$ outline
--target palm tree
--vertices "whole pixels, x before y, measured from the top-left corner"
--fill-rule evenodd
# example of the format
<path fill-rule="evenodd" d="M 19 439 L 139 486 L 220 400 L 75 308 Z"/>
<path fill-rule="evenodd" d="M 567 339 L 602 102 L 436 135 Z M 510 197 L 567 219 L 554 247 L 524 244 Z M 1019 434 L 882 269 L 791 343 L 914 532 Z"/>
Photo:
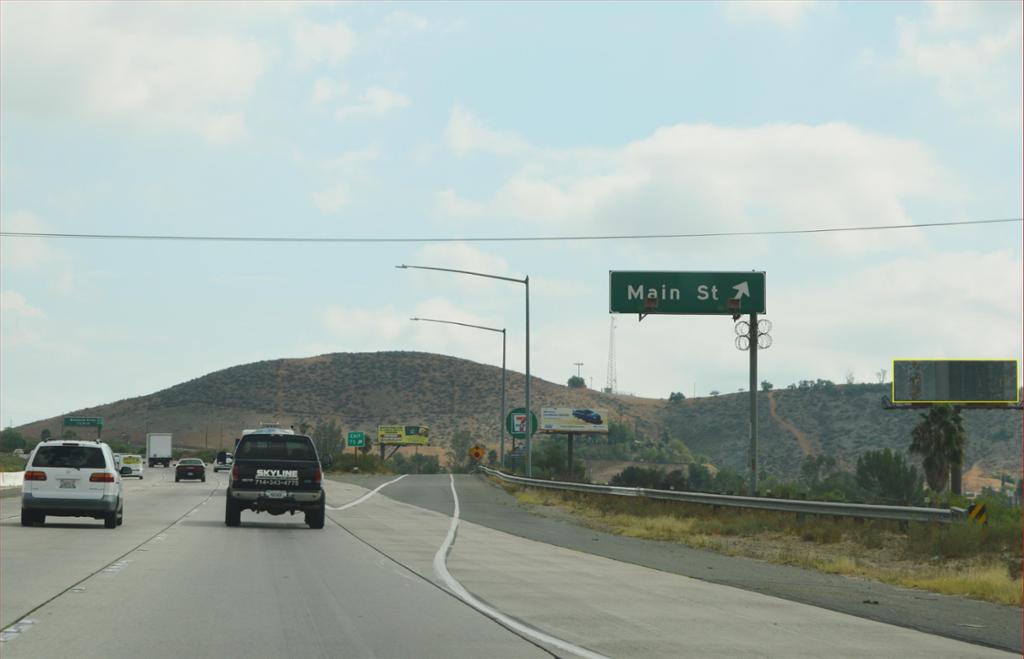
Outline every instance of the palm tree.
<path fill-rule="evenodd" d="M 923 420 L 913 429 L 910 451 L 923 456 L 923 466 L 929 487 L 936 492 L 942 492 L 949 481 L 953 494 L 962 494 L 961 477 L 966 437 L 960 414 L 949 405 L 936 405 L 926 414 L 921 415 Z"/>

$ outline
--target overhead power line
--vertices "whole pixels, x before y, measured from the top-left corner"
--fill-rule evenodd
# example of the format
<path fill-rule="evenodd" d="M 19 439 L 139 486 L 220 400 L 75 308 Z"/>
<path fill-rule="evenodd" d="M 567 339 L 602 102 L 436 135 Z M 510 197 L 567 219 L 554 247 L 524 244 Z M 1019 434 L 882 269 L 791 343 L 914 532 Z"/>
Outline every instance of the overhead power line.
<path fill-rule="evenodd" d="M 601 241 L 702 238 L 813 234 L 914 229 L 1024 222 L 1024 217 L 980 220 L 968 220 L 911 224 L 771 230 L 730 231 L 658 234 L 569 235 L 557 236 L 451 237 L 313 237 L 291 236 L 218 236 L 159 234 L 72 233 L 29 231 L 0 231 L 0 237 L 19 238 L 50 238 L 112 240 L 227 242 L 304 243 L 435 243 L 544 242 Z"/>

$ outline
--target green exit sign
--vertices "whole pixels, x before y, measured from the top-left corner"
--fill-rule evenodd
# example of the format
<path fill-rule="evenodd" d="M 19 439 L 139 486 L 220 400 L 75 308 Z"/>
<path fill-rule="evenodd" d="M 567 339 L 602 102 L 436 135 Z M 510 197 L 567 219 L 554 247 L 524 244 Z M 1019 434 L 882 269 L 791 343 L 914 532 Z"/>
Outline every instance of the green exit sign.
<path fill-rule="evenodd" d="M 365 446 L 365 436 L 364 432 L 358 431 L 354 431 L 347 434 L 347 445 L 350 447 L 361 447 Z"/>
<path fill-rule="evenodd" d="M 765 275 L 764 271 L 732 272 L 671 272 L 649 271 L 610 271 L 610 313 L 619 313 L 697 315 L 730 315 L 766 312 Z"/>
<path fill-rule="evenodd" d="M 63 426 L 92 427 L 103 427 L 103 419 L 100 417 L 65 417 L 63 421 Z"/>

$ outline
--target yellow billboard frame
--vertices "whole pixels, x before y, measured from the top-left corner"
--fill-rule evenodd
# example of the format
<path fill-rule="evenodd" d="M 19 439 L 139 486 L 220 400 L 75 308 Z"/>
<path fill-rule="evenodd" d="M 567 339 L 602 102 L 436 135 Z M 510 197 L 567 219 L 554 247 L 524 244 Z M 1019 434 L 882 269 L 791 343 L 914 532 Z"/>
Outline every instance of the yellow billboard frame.
<path fill-rule="evenodd" d="M 1003 405 L 1020 403 L 1021 379 L 1021 362 L 1014 358 L 904 358 L 900 359 L 894 358 L 891 365 L 892 367 L 891 402 L 895 404 L 958 404 L 962 405 L 983 404 L 996 404 Z M 909 362 L 1014 362 L 1016 369 L 1015 394 L 1016 398 L 1012 401 L 1004 400 L 985 401 L 975 400 L 897 400 L 895 394 L 896 374 L 895 361 Z"/>
<path fill-rule="evenodd" d="M 409 445 L 424 446 L 429 444 L 429 430 L 428 426 L 420 424 L 388 424 L 377 426 L 377 435 L 378 445 L 404 446 Z M 383 439 L 384 434 L 391 435 L 397 434 L 402 439 L 396 440 L 387 440 Z M 409 434 L 408 431 L 411 427 L 417 429 L 415 434 Z"/>

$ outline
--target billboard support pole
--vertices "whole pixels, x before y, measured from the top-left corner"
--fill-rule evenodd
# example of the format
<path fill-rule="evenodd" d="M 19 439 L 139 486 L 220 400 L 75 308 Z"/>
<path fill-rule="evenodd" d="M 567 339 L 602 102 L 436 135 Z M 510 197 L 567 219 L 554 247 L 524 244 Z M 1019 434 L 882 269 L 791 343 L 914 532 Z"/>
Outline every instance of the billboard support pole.
<path fill-rule="evenodd" d="M 570 482 L 574 480 L 573 470 L 574 468 L 574 443 L 575 433 L 568 433 L 567 449 L 568 467 L 568 474 Z"/>
<path fill-rule="evenodd" d="M 505 437 L 506 431 L 505 426 L 506 404 L 506 329 L 502 328 L 502 389 L 500 421 L 500 439 L 499 464 L 504 466 L 505 446 Z"/>

